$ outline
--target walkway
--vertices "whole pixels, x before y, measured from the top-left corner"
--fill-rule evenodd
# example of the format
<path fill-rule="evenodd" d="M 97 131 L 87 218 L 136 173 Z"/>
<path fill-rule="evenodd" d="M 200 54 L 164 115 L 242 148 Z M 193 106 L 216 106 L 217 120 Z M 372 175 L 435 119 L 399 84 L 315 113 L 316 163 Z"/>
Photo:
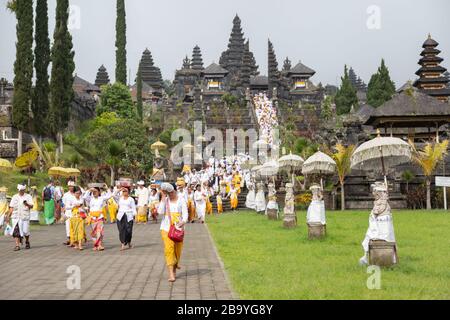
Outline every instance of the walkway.
<path fill-rule="evenodd" d="M 107 225 L 105 229 L 105 251 L 98 253 L 91 250 L 92 243 L 88 243 L 89 249 L 80 252 L 62 245 L 65 234 L 63 225 L 46 227 L 38 226 L 33 227 L 31 241 L 32 249 L 13 252 L 13 238 L 0 236 L 0 299 L 110 299 L 114 300 L 125 299 L 189 300 L 196 299 L 232 299 L 237 297 L 232 293 L 223 268 L 207 229 L 205 225 L 195 224 L 188 226 L 181 267 L 176 283 L 172 284 L 168 282 L 159 230 L 159 224 L 135 225 L 134 240 L 135 249 L 121 252 L 116 225 Z M 67 284 L 77 283 L 67 279 L 73 276 L 80 269 L 81 289 L 69 290 Z"/>

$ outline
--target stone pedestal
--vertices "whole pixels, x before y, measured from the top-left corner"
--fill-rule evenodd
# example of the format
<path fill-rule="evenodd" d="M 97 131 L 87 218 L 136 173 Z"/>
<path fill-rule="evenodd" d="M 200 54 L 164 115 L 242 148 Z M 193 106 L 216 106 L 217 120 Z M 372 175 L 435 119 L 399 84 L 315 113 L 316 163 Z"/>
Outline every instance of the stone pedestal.
<path fill-rule="evenodd" d="M 285 214 L 284 217 L 283 223 L 283 227 L 287 229 L 292 229 L 297 227 L 297 219 L 295 214 Z"/>
<path fill-rule="evenodd" d="M 326 235 L 326 225 L 324 225 L 320 223 L 308 223 L 308 238 L 309 240 L 320 239 L 324 238 Z"/>
<path fill-rule="evenodd" d="M 269 220 L 278 220 L 278 210 L 276 209 L 267 209 L 267 216 Z"/>
<path fill-rule="evenodd" d="M 397 263 L 396 242 L 390 242 L 382 240 L 370 240 L 369 245 L 369 265 L 376 265 L 382 267 L 389 267 L 394 265 Z"/>

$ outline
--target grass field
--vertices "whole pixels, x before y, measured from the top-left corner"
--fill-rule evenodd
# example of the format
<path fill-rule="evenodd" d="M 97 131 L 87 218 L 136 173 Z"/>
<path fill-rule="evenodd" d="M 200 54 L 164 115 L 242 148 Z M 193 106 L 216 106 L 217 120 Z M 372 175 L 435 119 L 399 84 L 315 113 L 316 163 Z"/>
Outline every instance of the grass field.
<path fill-rule="evenodd" d="M 241 299 L 419 299 L 450 299 L 450 212 L 438 211 L 394 211 L 394 224 L 398 246 L 399 264 L 391 269 L 381 269 L 381 290 L 369 290 L 366 283 L 371 274 L 367 274 L 367 268 L 359 265 L 358 260 L 363 254 L 361 244 L 368 226 L 368 211 L 327 212 L 327 239 L 312 242 L 307 239 L 306 212 L 298 213 L 299 228 L 292 230 L 284 230 L 281 221 L 270 221 L 264 216 L 242 211 L 209 218 L 208 225 L 233 286 Z"/>

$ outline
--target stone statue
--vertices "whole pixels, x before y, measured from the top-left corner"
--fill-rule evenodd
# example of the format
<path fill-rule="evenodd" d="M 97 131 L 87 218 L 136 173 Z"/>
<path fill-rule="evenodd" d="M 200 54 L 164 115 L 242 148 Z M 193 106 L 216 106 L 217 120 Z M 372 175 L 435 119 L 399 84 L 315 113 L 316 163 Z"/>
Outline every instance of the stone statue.
<path fill-rule="evenodd" d="M 166 176 L 164 168 L 164 164 L 165 160 L 163 157 L 159 156 L 156 156 L 154 160 L 153 172 L 152 173 L 151 179 L 156 181 L 157 182 L 162 182 L 166 180 Z"/>
<path fill-rule="evenodd" d="M 288 183 L 285 185 L 286 193 L 285 201 L 284 214 L 284 219 L 283 224 L 285 228 L 295 228 L 297 225 L 297 220 L 295 212 L 295 205 L 294 186 L 292 183 Z"/>
<path fill-rule="evenodd" d="M 374 199 L 374 206 L 369 217 L 369 226 L 365 238 L 362 243 L 364 251 L 364 255 L 360 260 L 360 264 L 368 264 L 369 245 L 372 240 L 379 240 L 392 243 L 395 243 L 395 236 L 393 224 L 393 220 L 389 203 L 388 191 L 384 182 L 377 182 L 372 185 Z M 395 265 L 397 261 L 396 244 L 394 246 L 394 250 L 392 260 Z"/>
<path fill-rule="evenodd" d="M 255 196 L 256 198 L 254 183 L 251 181 L 250 180 L 247 184 L 248 193 L 246 199 L 246 208 L 253 209 L 254 211 L 255 207 Z"/>
<path fill-rule="evenodd" d="M 266 214 L 270 220 L 277 220 L 278 218 L 279 213 L 279 209 L 277 201 L 276 189 L 274 184 L 269 182 L 268 187 L 268 203 L 266 209 Z"/>
<path fill-rule="evenodd" d="M 312 202 L 308 208 L 307 215 L 307 224 L 316 224 L 320 223 L 322 225 L 326 225 L 325 205 L 324 205 L 322 189 L 320 185 L 314 184 L 309 188 L 312 193 Z"/>
<path fill-rule="evenodd" d="M 264 190 L 264 184 L 260 182 L 260 183 L 257 184 L 257 192 L 255 198 L 255 209 L 257 213 L 261 213 L 265 211 L 266 209 L 266 202 Z"/>

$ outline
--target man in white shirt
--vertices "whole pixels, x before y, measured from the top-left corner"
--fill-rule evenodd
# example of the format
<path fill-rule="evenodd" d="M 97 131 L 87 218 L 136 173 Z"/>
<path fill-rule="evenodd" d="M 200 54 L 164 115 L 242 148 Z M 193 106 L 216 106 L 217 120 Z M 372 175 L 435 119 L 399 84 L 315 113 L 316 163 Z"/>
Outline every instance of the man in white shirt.
<path fill-rule="evenodd" d="M 63 216 L 65 223 L 65 227 L 67 240 L 64 244 L 68 246 L 70 245 L 70 220 L 72 216 L 72 211 L 74 207 L 74 204 L 76 200 L 74 192 L 75 184 L 75 182 L 69 180 L 68 185 L 69 191 L 65 193 L 63 197 L 62 198 L 62 203 L 64 212 L 64 216 Z"/>
<path fill-rule="evenodd" d="M 143 224 L 147 223 L 147 216 L 149 195 L 149 191 L 145 186 L 145 182 L 141 180 L 136 184 L 138 184 L 138 188 L 136 190 L 136 194 L 138 199 L 137 204 L 138 215 L 136 220 L 137 224 Z"/>
<path fill-rule="evenodd" d="M 30 209 L 33 208 L 33 200 L 30 194 L 25 193 L 26 189 L 26 185 L 17 185 L 18 194 L 14 195 L 10 202 L 9 209 L 9 215 L 7 219 L 8 224 L 11 217 L 12 222 L 13 236 L 15 240 L 16 245 L 14 251 L 18 251 L 21 249 L 20 246 L 24 236 L 26 241 L 26 249 L 30 249 Z"/>

